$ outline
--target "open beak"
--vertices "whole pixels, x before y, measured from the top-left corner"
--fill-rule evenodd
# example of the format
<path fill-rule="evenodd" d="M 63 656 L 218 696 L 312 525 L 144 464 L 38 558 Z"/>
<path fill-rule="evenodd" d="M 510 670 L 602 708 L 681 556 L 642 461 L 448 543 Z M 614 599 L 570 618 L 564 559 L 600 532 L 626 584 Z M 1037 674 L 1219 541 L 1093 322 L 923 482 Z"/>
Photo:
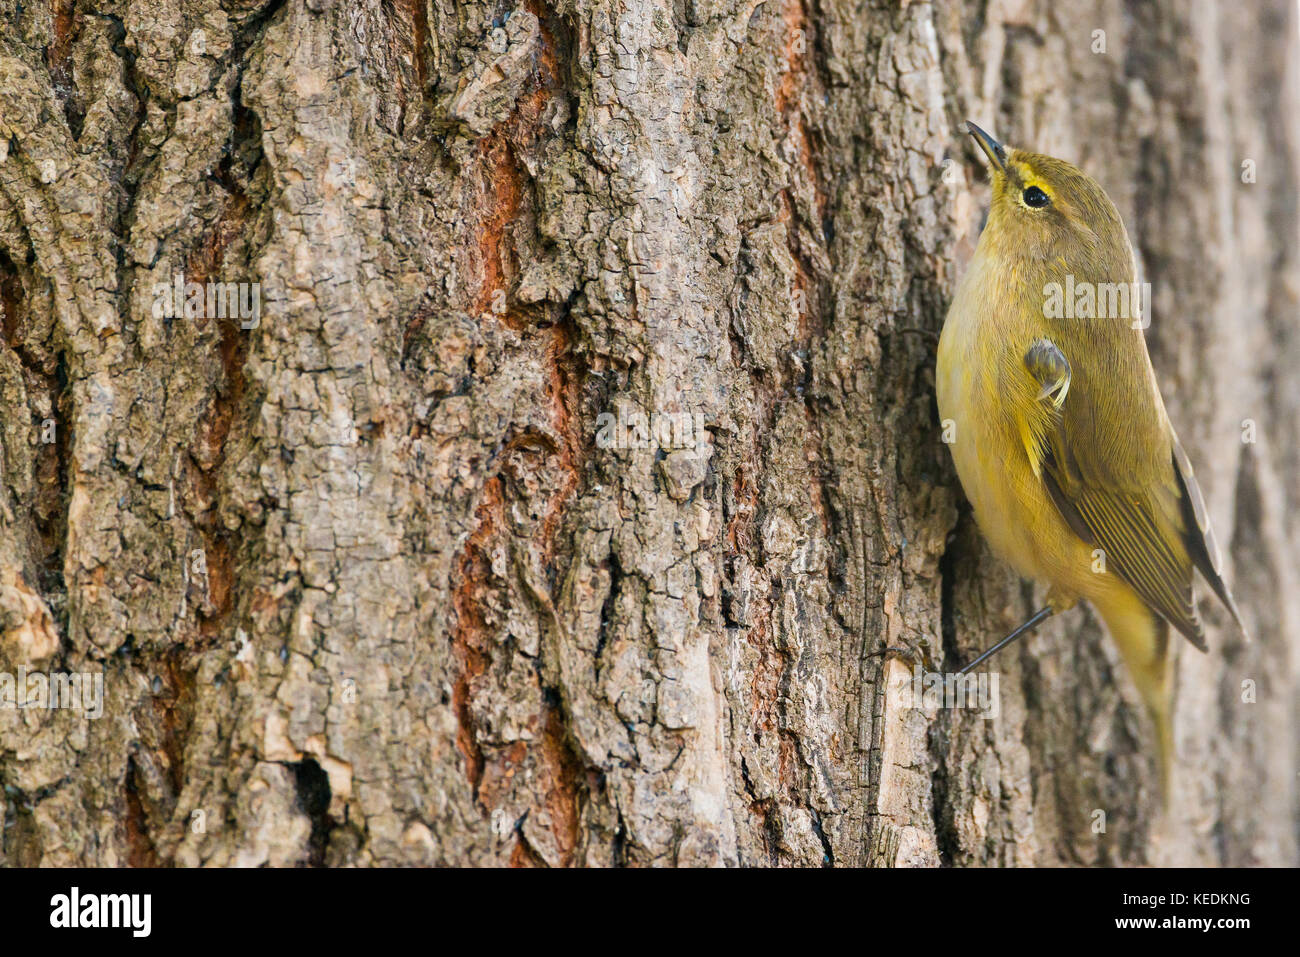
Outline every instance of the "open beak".
<path fill-rule="evenodd" d="M 988 158 L 991 164 L 1000 172 L 1006 173 L 1006 154 L 1004 148 L 986 132 L 971 122 L 967 121 L 968 130 Z"/>

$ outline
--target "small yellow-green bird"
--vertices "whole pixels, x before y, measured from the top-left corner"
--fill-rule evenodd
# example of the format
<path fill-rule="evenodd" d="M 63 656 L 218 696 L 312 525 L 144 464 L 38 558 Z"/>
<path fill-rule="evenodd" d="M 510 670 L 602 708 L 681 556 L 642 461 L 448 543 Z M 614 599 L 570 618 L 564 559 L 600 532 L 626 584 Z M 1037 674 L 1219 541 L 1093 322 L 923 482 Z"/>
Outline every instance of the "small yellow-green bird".
<path fill-rule="evenodd" d="M 992 205 L 970 267 L 957 288 L 940 338 L 936 374 L 937 399 L 959 477 L 981 529 L 993 548 L 1024 576 L 1049 583 L 1047 606 L 965 669 L 969 669 L 1041 621 L 1085 598 L 1100 612 L 1154 720 L 1158 740 L 1161 792 L 1167 800 L 1173 755 L 1170 624 L 1204 652 L 1207 643 L 1193 592 L 1193 570 L 1197 568 L 1246 634 L 1241 615 L 1221 574 L 1218 552 L 1191 465 L 1169 422 L 1146 347 L 1138 296 L 1118 293 L 1137 290 L 1135 259 L 1117 208 L 1094 180 L 1064 160 L 1004 147 L 969 122 L 968 129 L 990 161 Z"/>

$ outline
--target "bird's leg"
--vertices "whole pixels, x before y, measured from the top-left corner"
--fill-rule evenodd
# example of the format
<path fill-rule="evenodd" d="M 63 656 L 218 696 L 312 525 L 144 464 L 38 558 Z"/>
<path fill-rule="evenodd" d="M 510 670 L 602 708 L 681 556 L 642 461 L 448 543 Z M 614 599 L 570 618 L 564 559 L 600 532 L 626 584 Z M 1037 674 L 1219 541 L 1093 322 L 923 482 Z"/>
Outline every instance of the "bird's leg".
<path fill-rule="evenodd" d="M 1024 623 L 984 652 L 971 662 L 959 670 L 957 674 L 967 674 L 1001 650 L 1006 647 L 1056 613 L 1068 610 L 1073 607 L 1077 599 L 1063 594 L 1053 586 L 1048 592 L 1047 603 Z"/>
<path fill-rule="evenodd" d="M 1049 398 L 1058 411 L 1064 403 L 1071 382 L 1071 366 L 1065 356 L 1057 346 L 1048 339 L 1040 338 L 1034 342 L 1024 356 L 1024 362 L 1027 369 L 1041 385 L 1037 398 L 1041 401 Z"/>
<path fill-rule="evenodd" d="M 958 671 L 958 674 L 967 674 L 1001 650 L 1035 627 L 1054 613 L 1050 606 L 1045 606 L 1024 623 Z"/>

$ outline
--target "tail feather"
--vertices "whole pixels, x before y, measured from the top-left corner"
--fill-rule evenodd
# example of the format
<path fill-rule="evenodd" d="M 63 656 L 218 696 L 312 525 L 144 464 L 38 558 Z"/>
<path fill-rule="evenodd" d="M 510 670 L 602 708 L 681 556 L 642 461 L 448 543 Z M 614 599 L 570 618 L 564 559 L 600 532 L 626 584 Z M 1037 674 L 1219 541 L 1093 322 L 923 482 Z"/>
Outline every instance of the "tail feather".
<path fill-rule="evenodd" d="M 1172 688 L 1173 682 L 1170 628 L 1167 622 L 1147 608 L 1135 594 L 1130 591 L 1113 595 L 1110 601 L 1096 602 L 1099 610 L 1153 721 L 1156 734 L 1157 758 L 1162 810 L 1169 806 L 1175 760 Z"/>

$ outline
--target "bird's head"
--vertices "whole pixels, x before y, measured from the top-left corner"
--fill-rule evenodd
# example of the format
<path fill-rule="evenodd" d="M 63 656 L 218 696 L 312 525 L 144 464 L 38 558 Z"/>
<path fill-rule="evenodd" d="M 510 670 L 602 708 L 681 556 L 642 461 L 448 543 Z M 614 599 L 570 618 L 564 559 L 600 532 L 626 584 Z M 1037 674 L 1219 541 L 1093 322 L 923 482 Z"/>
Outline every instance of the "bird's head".
<path fill-rule="evenodd" d="M 985 233 L 1001 255 L 1016 260 L 1060 261 L 1072 269 L 1087 263 L 1102 267 L 1104 271 L 1131 271 L 1132 255 L 1124 225 L 1116 209 L 1099 184 L 1072 164 L 1046 155 L 1005 148 L 984 131 L 968 121 L 968 130 L 989 160 L 993 197 Z M 1128 278 L 1115 274 L 1116 281 Z"/>

